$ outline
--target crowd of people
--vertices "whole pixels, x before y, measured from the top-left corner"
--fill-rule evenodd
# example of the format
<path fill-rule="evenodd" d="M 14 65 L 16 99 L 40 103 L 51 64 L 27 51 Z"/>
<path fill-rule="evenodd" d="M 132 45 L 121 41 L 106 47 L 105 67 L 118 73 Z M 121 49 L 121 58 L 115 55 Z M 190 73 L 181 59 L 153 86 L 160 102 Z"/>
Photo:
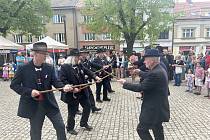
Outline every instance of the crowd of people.
<path fill-rule="evenodd" d="M 186 80 L 186 92 L 192 92 L 194 87 L 196 87 L 195 94 L 200 95 L 203 85 L 206 80 L 207 88 L 209 89 L 210 81 L 210 56 L 207 52 L 207 56 L 198 55 L 197 59 L 191 51 L 188 56 L 178 55 L 175 58 L 171 53 L 159 46 L 154 49 L 149 46 L 145 47 L 145 49 L 139 56 L 135 52 L 128 58 L 123 51 L 119 52 L 98 49 L 95 54 L 85 50 L 72 49 L 66 58 L 62 54 L 55 65 L 53 60 L 49 55 L 47 51 L 47 44 L 43 42 L 34 43 L 30 57 L 26 59 L 20 54 L 16 57 L 17 65 L 16 72 L 13 68 L 13 73 L 7 73 L 8 77 L 12 79 L 10 87 L 21 96 L 18 111 L 18 116 L 30 119 L 30 131 L 31 139 L 37 140 L 41 139 L 41 132 L 44 119 L 46 115 L 51 121 L 56 131 L 58 140 L 66 140 L 65 126 L 57 103 L 53 93 L 52 86 L 61 90 L 61 100 L 67 104 L 68 116 L 66 126 L 67 132 L 73 135 L 77 135 L 78 133 L 75 128 L 75 118 L 76 114 L 82 115 L 80 122 L 80 126 L 86 128 L 84 129 L 90 131 L 94 128 L 88 123 L 90 112 L 94 113 L 103 110 L 97 107 L 95 102 L 102 103 L 111 101 L 109 93 L 116 92 L 112 89 L 111 80 L 114 77 L 118 79 L 117 81 L 123 84 L 123 88 L 142 94 L 142 105 L 139 124 L 137 128 L 137 131 L 141 139 L 152 139 L 149 133 L 149 129 L 152 129 L 156 139 L 164 139 L 164 136 L 162 123 L 169 121 L 170 113 L 168 98 L 170 91 L 168 87 L 168 81 L 175 79 L 174 86 L 180 86 L 182 82 L 182 78 Z M 93 91 L 89 86 L 94 84 L 96 85 L 96 99 L 94 99 Z M 128 83 L 123 78 L 132 76 L 132 83 Z M 140 83 L 135 83 L 135 77 L 140 75 Z M 79 104 L 83 108 L 83 112 L 79 111 Z M 11 70 L 8 65 L 7 71 Z M 209 91 L 206 97 L 209 97 Z"/>
<path fill-rule="evenodd" d="M 95 56 L 88 59 L 89 55 L 89 51 L 83 51 L 76 49 L 72 49 L 66 59 L 62 58 L 58 60 L 59 64 L 58 63 L 59 68 L 56 75 L 55 65 L 48 61 L 47 45 L 44 42 L 34 43 L 32 50 L 33 58 L 27 62 L 18 66 L 13 79 L 12 79 L 10 87 L 21 96 L 18 111 L 18 116 L 29 119 L 30 123 L 30 131 L 31 139 L 37 140 L 41 139 L 41 132 L 44 119 L 46 115 L 51 121 L 56 131 L 58 140 L 65 140 L 66 138 L 64 123 L 57 103 L 54 96 L 52 87 L 59 88 L 63 87 L 61 90 L 61 100 L 67 104 L 68 116 L 66 126 L 67 132 L 73 135 L 77 135 L 78 133 L 75 129 L 75 116 L 78 111 L 79 105 L 83 107 L 82 116 L 80 122 L 80 126 L 85 128 L 85 130 L 91 131 L 93 128 L 88 123 L 90 112 L 100 111 L 102 109 L 96 107 L 95 101 L 92 90 L 89 86 L 92 84 L 96 84 L 96 101 L 99 103 L 108 102 L 111 100 L 108 96 L 108 92 L 115 92 L 112 88 L 110 83 L 112 75 L 112 60 L 108 58 L 104 50 L 98 50 Z M 124 58 L 120 57 L 120 59 L 116 56 L 116 74 L 118 69 L 123 67 L 123 62 Z M 124 76 L 122 73 L 118 76 Z M 101 93 L 104 97 L 101 98 Z M 103 85 L 103 92 L 101 90 Z"/>

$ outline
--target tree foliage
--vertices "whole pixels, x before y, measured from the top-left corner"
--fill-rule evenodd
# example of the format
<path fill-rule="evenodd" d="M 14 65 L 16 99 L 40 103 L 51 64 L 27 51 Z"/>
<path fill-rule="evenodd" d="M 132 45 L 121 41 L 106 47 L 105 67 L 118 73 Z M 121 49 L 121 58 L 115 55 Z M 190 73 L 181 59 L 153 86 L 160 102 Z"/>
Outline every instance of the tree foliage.
<path fill-rule="evenodd" d="M 88 25 L 89 29 L 96 33 L 107 32 L 111 32 L 113 39 L 118 40 L 122 37 L 126 40 L 128 53 L 132 53 L 133 45 L 136 39 L 139 39 L 143 41 L 148 41 L 152 43 L 156 41 L 158 37 L 160 32 L 165 30 L 169 28 L 172 22 L 173 17 L 170 11 L 173 7 L 172 8 L 173 4 L 172 0 L 85 0 L 85 6 L 82 12 L 85 15 L 93 15 L 94 19 Z"/>
<path fill-rule="evenodd" d="M 1 33 L 5 37 L 7 33 L 16 32 L 23 34 L 31 33 L 33 35 L 38 36 L 45 30 L 43 22 L 47 22 L 51 16 L 52 14 L 51 8 L 50 5 L 49 0 L 0 0 L 0 35 Z"/>

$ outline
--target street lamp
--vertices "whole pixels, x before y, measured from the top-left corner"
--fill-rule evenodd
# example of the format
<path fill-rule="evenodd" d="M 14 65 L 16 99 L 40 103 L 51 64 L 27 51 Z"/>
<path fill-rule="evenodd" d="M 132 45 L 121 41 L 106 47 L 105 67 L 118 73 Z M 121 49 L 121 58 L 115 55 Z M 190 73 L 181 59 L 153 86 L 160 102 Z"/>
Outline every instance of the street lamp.
<path fill-rule="evenodd" d="M 67 34 L 66 27 L 66 16 L 64 14 L 63 18 L 64 24 L 64 31 L 65 43 L 67 46 L 67 36 L 66 32 Z"/>

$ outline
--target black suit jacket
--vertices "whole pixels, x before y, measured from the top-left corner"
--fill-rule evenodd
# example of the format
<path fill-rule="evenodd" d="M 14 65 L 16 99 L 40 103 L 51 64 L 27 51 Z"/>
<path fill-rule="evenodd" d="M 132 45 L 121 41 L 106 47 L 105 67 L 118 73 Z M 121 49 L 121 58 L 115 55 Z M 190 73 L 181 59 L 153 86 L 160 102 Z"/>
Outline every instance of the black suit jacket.
<path fill-rule="evenodd" d="M 93 79 L 95 79 L 96 75 L 93 72 L 86 68 L 81 64 L 77 67 L 79 67 L 80 74 L 78 75 L 77 71 L 73 68 L 71 64 L 65 64 L 61 66 L 60 78 L 63 83 L 66 84 L 77 85 L 87 83 L 87 80 L 85 79 L 85 75 L 87 75 Z M 70 92 L 66 93 L 62 93 L 61 96 L 61 100 L 66 103 L 74 103 L 74 101 L 81 97 L 86 98 L 88 99 L 89 95 L 89 94 L 86 87 L 85 89 L 82 90 L 81 93 L 75 93 L 74 96 L 76 96 L 76 99 L 74 98 L 72 93 Z"/>
<path fill-rule="evenodd" d="M 18 112 L 18 116 L 26 118 L 30 118 L 36 113 L 39 102 L 40 101 L 33 100 L 35 99 L 31 97 L 31 93 L 33 89 L 37 89 L 35 67 L 32 60 L 29 63 L 24 65 L 19 68 L 15 74 L 14 78 L 11 83 L 10 88 L 20 95 L 21 95 L 19 103 Z M 43 83 L 44 90 L 47 90 L 52 89 L 52 85 L 57 88 L 63 87 L 64 86 L 62 82 L 58 81 L 55 75 L 55 72 L 52 65 L 51 65 L 44 63 L 42 66 L 41 76 Z M 45 98 L 44 103 L 45 107 L 49 110 L 52 109 L 56 114 L 59 110 L 59 108 L 54 95 L 52 92 L 48 92 L 50 93 L 45 93 Z"/>
<path fill-rule="evenodd" d="M 143 102 L 141 108 L 140 121 L 144 123 L 153 125 L 161 122 L 165 122 L 169 121 L 170 115 L 169 105 L 168 98 L 168 79 L 166 71 L 158 64 L 155 68 L 148 72 L 144 79 L 141 83 L 137 84 L 133 84 L 125 82 L 123 85 L 123 88 L 136 92 L 144 91 L 144 95 Z"/>

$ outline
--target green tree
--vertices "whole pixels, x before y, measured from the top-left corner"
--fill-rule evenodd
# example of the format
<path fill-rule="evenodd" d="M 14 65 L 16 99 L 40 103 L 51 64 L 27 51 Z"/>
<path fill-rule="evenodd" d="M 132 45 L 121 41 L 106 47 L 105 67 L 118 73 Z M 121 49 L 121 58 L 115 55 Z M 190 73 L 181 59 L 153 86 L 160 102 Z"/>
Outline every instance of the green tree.
<path fill-rule="evenodd" d="M 48 22 L 49 19 L 52 15 L 52 13 L 49 0 L 0 0 L 0 35 L 1 33 L 4 37 L 8 33 L 17 32 L 23 34 L 31 33 L 33 35 L 37 36 L 41 34 L 45 29 L 43 22 L 44 23 Z"/>
<path fill-rule="evenodd" d="M 106 31 L 111 33 L 114 40 L 118 40 L 122 37 L 126 40 L 127 46 L 128 54 L 131 54 L 133 49 L 133 45 L 136 39 L 139 39 L 143 41 L 148 41 L 152 43 L 156 41 L 158 37 L 160 32 L 165 30 L 169 28 L 172 23 L 173 18 L 170 11 L 172 8 L 173 4 L 172 0 L 86 0 L 84 8 L 81 14 L 87 15 L 91 15 L 95 18 L 87 25 L 89 29 L 94 32 L 99 33 Z"/>

